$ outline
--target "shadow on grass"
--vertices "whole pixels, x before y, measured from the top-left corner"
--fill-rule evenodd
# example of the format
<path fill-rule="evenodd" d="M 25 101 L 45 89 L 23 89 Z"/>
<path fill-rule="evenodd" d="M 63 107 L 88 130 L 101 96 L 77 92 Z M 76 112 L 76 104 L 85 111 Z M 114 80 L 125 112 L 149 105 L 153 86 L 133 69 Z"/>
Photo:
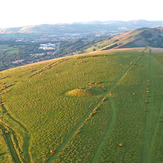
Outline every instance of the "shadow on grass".
<path fill-rule="evenodd" d="M 4 153 L 0 153 L 0 156 L 6 155 L 8 152 L 2 152 Z"/>
<path fill-rule="evenodd" d="M 4 105 L 1 105 L 1 107 L 4 114 L 5 112 L 7 117 L 8 115 L 8 118 L 20 126 L 20 128 L 26 133 L 22 135 L 23 139 L 23 150 L 26 154 L 26 161 L 29 162 L 30 162 L 29 147 L 30 136 L 28 131 L 23 124 L 18 121 L 11 116 L 8 112 Z M 12 132 L 13 137 L 15 144 L 19 151 L 20 153 L 21 151 L 19 147 L 18 140 L 17 140 L 15 132 L 10 128 L 10 129 Z"/>

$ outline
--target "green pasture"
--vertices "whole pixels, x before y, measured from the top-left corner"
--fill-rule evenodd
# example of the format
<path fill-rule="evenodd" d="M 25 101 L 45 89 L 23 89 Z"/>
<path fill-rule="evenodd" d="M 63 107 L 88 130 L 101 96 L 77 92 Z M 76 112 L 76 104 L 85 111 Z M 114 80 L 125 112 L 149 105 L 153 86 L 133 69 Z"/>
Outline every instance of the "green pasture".
<path fill-rule="evenodd" d="M 162 130 L 163 124 L 163 90 L 163 74 L 162 55 L 153 54 L 148 47 L 143 50 L 121 50 L 98 52 L 88 54 L 62 58 L 11 69 L 0 72 L 0 102 L 1 106 L 0 119 L 0 124 L 3 140 L 0 141 L 0 157 L 3 162 L 11 162 L 17 160 L 17 162 L 49 162 L 85 162 L 98 163 L 109 162 L 127 163 L 131 162 L 154 163 L 163 161 L 163 134 Z"/>

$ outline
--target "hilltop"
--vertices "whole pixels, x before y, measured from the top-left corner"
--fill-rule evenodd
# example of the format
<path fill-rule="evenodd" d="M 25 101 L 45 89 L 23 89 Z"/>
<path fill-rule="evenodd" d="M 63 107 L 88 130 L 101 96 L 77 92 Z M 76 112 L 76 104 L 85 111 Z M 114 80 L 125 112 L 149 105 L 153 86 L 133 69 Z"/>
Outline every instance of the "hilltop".
<path fill-rule="evenodd" d="M 163 126 L 163 103 L 162 99 L 163 77 L 163 54 L 161 49 L 145 48 L 125 48 L 121 49 L 114 49 L 55 59 L 11 69 L 0 72 L 0 163 L 23 162 L 48 162 L 82 162 L 100 163 L 107 162 L 137 162 L 146 163 L 161 162 L 163 159 L 163 134 L 162 130 Z"/>

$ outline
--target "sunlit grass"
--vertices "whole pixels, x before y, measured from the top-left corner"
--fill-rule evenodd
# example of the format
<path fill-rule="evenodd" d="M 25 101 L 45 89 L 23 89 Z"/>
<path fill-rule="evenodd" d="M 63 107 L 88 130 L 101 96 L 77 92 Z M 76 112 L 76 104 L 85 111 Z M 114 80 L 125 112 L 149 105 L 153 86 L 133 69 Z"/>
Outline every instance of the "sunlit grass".
<path fill-rule="evenodd" d="M 52 159 L 56 155 L 55 162 L 62 162 L 66 161 L 73 162 L 91 162 L 95 158 L 100 162 L 110 161 L 115 162 L 140 162 L 142 155 L 144 145 L 146 120 L 149 110 L 148 105 L 145 101 L 150 101 L 148 96 L 147 87 L 151 92 L 148 81 L 153 80 L 153 95 L 160 96 L 154 99 L 154 103 L 159 109 L 161 105 L 161 89 L 162 69 L 161 65 L 157 65 L 157 62 L 152 62 L 152 77 L 150 74 L 150 64 L 149 60 L 152 56 L 147 53 L 142 56 L 143 53 L 129 50 L 125 51 L 118 50 L 114 51 L 99 52 L 53 60 L 3 71 L 0 74 L 0 93 L 3 104 L 7 111 L 2 115 L 1 120 L 5 125 L 11 128 L 15 147 L 18 154 L 22 159 L 37 162 L 45 162 Z M 161 161 L 162 157 L 160 153 L 162 148 L 154 138 L 160 150 L 156 152 L 155 145 L 151 149 L 153 160 L 157 156 Z M 156 121 L 159 110 L 157 108 L 152 120 L 153 125 Z M 125 146 L 119 147 L 120 142 Z M 159 141 L 162 142 L 161 136 L 159 136 Z M 112 88 L 113 86 L 117 81 L 117 84 Z M 50 151 L 56 151 L 51 154 Z M 120 75 L 123 78 L 119 79 Z"/>

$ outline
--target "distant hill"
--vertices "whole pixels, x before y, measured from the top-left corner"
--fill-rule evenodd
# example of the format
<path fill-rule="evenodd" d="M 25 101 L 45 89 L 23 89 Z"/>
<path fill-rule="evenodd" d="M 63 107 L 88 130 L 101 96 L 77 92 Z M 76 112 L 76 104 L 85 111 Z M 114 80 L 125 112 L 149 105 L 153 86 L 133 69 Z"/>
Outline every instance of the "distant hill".
<path fill-rule="evenodd" d="M 110 39 L 105 40 L 98 43 L 94 46 L 93 47 L 94 49 L 99 50 L 104 50 L 122 48 L 140 47 L 150 46 L 151 47 L 158 47 L 163 48 L 163 28 L 161 27 L 157 27 L 159 28 L 141 28 L 127 32 L 124 33 L 116 36 Z M 89 51 L 91 48 L 88 49 L 88 50 Z"/>
<path fill-rule="evenodd" d="M 9 33 L 51 33 L 55 34 L 72 33 L 88 33 L 105 32 L 118 31 L 123 32 L 134 29 L 144 27 L 152 27 L 156 26 L 163 25 L 163 21 L 155 21 L 139 20 L 136 20 L 132 21 L 106 21 L 102 22 L 98 21 L 81 23 L 63 24 L 46 24 L 30 26 L 21 27 L 13 28 L 0 29 L 0 33 L 4 33 L 2 34 Z"/>
<path fill-rule="evenodd" d="M 94 37 L 96 39 L 92 40 L 85 40 L 85 38 L 82 40 L 78 40 L 74 42 L 62 42 L 56 52 L 55 55 L 49 55 L 48 53 L 35 57 L 34 58 L 32 54 L 41 53 L 41 54 L 45 52 L 45 51 L 38 49 L 40 45 L 40 43 L 33 43 L 27 44 L 23 42 L 15 42 L 4 44 L 3 40 L 1 41 L 2 43 L 0 46 L 0 70 L 2 70 L 27 64 L 33 62 L 37 62 L 58 57 L 77 54 L 86 53 L 94 51 L 101 51 L 105 50 L 122 48 L 141 47 L 156 47 L 163 48 L 163 26 L 159 26 L 155 28 L 140 28 L 126 32 L 124 33 L 111 38 L 107 38 L 107 37 L 101 39 Z M 33 29 L 33 31 L 40 31 L 35 28 L 37 27 L 31 27 L 31 29 L 27 28 L 24 27 L 23 29 L 17 28 L 12 29 L 15 31 L 19 29 L 19 30 L 24 31 L 29 31 Z M 10 35 L 8 36 L 14 35 L 17 37 L 20 35 L 26 36 L 28 38 L 30 35 L 29 33 L 22 34 L 20 33 L 17 33 L 13 34 L 3 34 L 6 35 Z M 51 25 L 43 25 L 39 27 L 41 32 L 42 30 L 43 32 L 43 26 L 45 26 L 44 30 L 46 33 L 46 27 L 50 26 Z M 35 34 L 30 34 L 32 35 L 36 35 L 38 34 L 33 33 Z M 92 24 L 96 23 L 98 22 L 92 22 Z M 86 24 L 86 25 L 87 27 L 90 25 Z M 66 32 L 64 36 L 67 36 Z M 112 23 L 116 23 L 114 22 L 109 22 Z M 48 34 L 44 34 L 45 36 Z M 90 30 L 89 28 L 86 29 Z M 38 36 L 41 35 L 40 33 Z M 88 38 L 90 38 L 89 35 Z M 21 62 L 18 61 L 20 60 Z"/>

